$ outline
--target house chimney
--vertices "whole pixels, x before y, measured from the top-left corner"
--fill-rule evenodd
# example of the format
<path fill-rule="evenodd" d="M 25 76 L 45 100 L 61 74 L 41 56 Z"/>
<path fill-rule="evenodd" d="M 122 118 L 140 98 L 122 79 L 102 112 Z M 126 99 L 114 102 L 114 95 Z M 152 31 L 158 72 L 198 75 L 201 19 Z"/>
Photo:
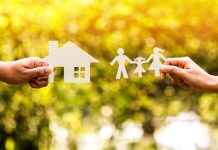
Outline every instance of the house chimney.
<path fill-rule="evenodd" d="M 58 49 L 58 41 L 49 41 L 49 54 L 51 54 Z"/>

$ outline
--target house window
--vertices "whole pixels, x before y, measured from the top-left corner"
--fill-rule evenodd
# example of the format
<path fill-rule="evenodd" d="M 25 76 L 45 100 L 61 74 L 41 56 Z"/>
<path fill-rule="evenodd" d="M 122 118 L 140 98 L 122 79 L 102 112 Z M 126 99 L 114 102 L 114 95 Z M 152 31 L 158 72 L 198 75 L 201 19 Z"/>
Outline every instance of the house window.
<path fill-rule="evenodd" d="M 79 79 L 83 79 L 87 76 L 86 75 L 85 67 L 75 67 L 74 70 L 74 78 Z"/>

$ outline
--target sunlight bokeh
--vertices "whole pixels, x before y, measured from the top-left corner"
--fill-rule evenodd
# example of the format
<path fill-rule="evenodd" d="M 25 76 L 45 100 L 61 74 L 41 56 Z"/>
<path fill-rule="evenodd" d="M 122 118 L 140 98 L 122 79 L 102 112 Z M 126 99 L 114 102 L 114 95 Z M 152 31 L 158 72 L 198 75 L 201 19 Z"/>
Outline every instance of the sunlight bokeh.
<path fill-rule="evenodd" d="M 15 150 L 92 150 L 144 150 L 167 149 L 165 144 L 159 145 L 162 140 L 158 141 L 154 134 L 166 128 L 166 121 L 169 116 L 177 117 L 182 112 L 193 112 L 199 117 L 198 126 L 205 125 L 211 132 L 216 146 L 218 137 L 218 109 L 217 94 L 199 93 L 191 89 L 183 90 L 173 85 L 170 79 L 164 81 L 154 77 L 154 73 L 149 71 L 144 74 L 141 80 L 133 72 L 136 67 L 132 65 L 127 68 L 130 78 L 126 80 L 115 80 L 117 65 L 113 67 L 109 64 L 116 54 L 118 48 L 123 47 L 127 56 L 132 59 L 142 56 L 146 58 L 151 54 L 154 47 L 159 47 L 165 50 L 165 57 L 179 57 L 188 56 L 211 74 L 218 75 L 218 67 L 216 62 L 218 58 L 218 0 L 170 0 L 166 1 L 158 0 L 73 0 L 1 0 L 0 9 L 0 60 L 5 61 L 11 61 L 27 57 L 37 56 L 42 58 L 48 55 L 48 40 L 58 40 L 61 46 L 70 40 L 99 60 L 100 63 L 92 66 L 91 79 L 91 84 L 64 84 L 63 79 L 63 71 L 57 69 L 55 73 L 56 81 L 45 88 L 35 90 L 26 85 L 12 86 L 1 83 L 0 90 L 0 149 Z M 177 146 L 186 144 L 181 139 L 192 136 L 201 136 L 205 134 L 196 134 L 197 130 L 186 134 L 183 138 L 173 135 L 174 141 L 179 142 Z M 191 130 L 182 125 L 181 131 L 185 132 Z M 191 147 L 190 150 L 197 150 L 201 147 Z M 169 134 L 159 133 L 166 140 L 164 136 Z M 146 70 L 149 65 L 145 65 Z M 203 147 L 207 150 L 211 149 Z"/>

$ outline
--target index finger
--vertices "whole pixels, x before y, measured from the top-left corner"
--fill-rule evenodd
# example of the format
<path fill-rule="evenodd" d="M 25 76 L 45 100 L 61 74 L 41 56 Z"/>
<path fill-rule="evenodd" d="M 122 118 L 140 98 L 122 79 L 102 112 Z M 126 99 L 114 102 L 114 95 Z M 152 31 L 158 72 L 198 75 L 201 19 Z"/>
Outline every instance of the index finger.
<path fill-rule="evenodd" d="M 49 64 L 42 59 L 37 57 L 30 57 L 28 58 L 24 58 L 26 59 L 22 60 L 26 62 L 24 63 L 26 68 L 30 69 L 39 67 L 48 66 Z"/>
<path fill-rule="evenodd" d="M 169 65 L 176 66 L 182 68 L 184 68 L 187 63 L 190 59 L 191 58 L 185 57 L 182 57 L 178 58 L 168 58 L 164 63 L 164 65 Z"/>

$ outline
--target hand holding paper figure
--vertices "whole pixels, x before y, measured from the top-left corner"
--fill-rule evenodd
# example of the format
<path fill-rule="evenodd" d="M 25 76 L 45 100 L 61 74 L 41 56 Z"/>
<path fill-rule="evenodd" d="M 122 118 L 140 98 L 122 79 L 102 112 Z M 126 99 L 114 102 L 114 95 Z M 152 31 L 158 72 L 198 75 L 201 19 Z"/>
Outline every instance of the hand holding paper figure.
<path fill-rule="evenodd" d="M 168 74 L 172 77 L 174 83 L 183 88 L 187 88 L 189 86 L 199 91 L 204 92 L 218 92 L 218 77 L 209 74 L 205 71 L 198 65 L 192 60 L 188 57 L 184 57 L 180 58 L 168 58 L 162 67 L 161 71 L 162 71 L 161 75 L 163 79 L 167 76 L 165 75 Z"/>

